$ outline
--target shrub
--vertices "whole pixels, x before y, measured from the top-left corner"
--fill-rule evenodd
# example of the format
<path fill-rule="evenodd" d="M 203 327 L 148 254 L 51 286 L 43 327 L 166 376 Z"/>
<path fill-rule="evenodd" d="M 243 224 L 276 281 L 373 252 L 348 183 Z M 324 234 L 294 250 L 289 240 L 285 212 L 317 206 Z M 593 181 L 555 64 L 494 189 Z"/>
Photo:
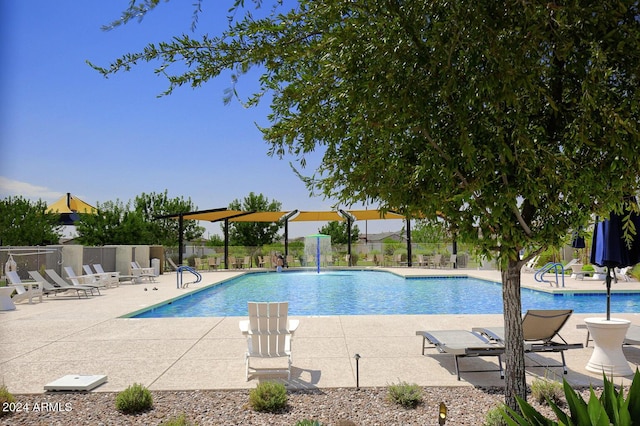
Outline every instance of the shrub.
<path fill-rule="evenodd" d="M 485 422 L 484 420 L 483 426 L 507 426 L 507 423 L 503 417 L 502 412 L 504 411 L 504 407 L 502 406 L 500 407 L 495 407 L 488 411 L 485 417 Z"/>
<path fill-rule="evenodd" d="M 545 417 L 523 399 L 516 397 L 522 414 L 516 412 L 507 406 L 503 407 L 502 415 L 512 425 L 529 425 L 533 424 L 546 425 L 602 425 L 625 426 L 634 424 L 640 417 L 640 373 L 637 369 L 625 400 L 623 390 L 617 391 L 603 372 L 604 385 L 602 394 L 598 399 L 592 387 L 590 391 L 590 395 L 588 403 L 573 390 L 567 381 L 563 379 L 563 386 L 566 400 L 570 410 L 569 415 L 562 410 L 552 401 L 548 402 L 558 419 L 558 423 Z"/>
<path fill-rule="evenodd" d="M 315 420 L 308 419 L 304 419 L 304 420 L 299 421 L 294 425 L 297 426 L 322 426 L 322 425 L 319 421 Z"/>
<path fill-rule="evenodd" d="M 287 395 L 285 386 L 283 384 L 274 382 L 261 382 L 255 388 L 250 391 L 249 399 L 250 405 L 255 411 L 264 412 L 276 412 L 283 409 L 286 405 L 287 401 Z"/>
<path fill-rule="evenodd" d="M 15 399 L 13 395 L 8 391 L 7 387 L 4 384 L 0 386 L 0 418 L 13 412 L 10 410 L 5 410 L 1 408 L 6 404 L 15 403 Z"/>
<path fill-rule="evenodd" d="M 564 404 L 563 397 L 563 388 L 560 382 L 544 379 L 540 379 L 538 380 L 534 380 L 531 384 L 531 393 L 533 398 L 539 403 L 548 405 L 548 401 L 552 401 L 556 405 L 560 406 Z"/>
<path fill-rule="evenodd" d="M 393 384 L 388 386 L 388 392 L 387 396 L 388 400 L 406 408 L 414 408 L 422 402 L 422 389 L 416 384 L 409 384 L 405 382 L 401 382 L 398 384 Z"/>
<path fill-rule="evenodd" d="M 116 409 L 126 414 L 133 414 L 143 412 L 153 407 L 153 399 L 151 393 L 147 388 L 140 384 L 135 383 L 126 389 L 118 394 L 116 398 Z"/>
<path fill-rule="evenodd" d="M 177 417 L 173 417 L 168 420 L 161 423 L 161 426 L 190 426 L 195 425 L 195 424 L 188 421 L 184 413 L 183 413 Z"/>

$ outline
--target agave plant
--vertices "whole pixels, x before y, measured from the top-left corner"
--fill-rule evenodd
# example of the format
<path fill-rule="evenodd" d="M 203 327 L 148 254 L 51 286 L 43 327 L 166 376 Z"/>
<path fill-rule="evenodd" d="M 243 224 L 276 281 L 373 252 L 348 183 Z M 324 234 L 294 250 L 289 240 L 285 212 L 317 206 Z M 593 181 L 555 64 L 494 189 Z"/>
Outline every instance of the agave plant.
<path fill-rule="evenodd" d="M 521 414 L 506 406 L 502 407 L 502 415 L 509 426 L 528 425 L 549 426 L 553 425 L 576 426 L 627 426 L 640 425 L 640 373 L 637 368 L 626 399 L 623 389 L 617 390 L 603 373 L 604 389 L 599 399 L 591 386 L 589 401 L 587 402 L 563 379 L 563 386 L 569 410 L 569 414 L 560 409 L 554 401 L 547 400 L 557 417 L 557 421 L 551 420 L 540 413 L 523 399 L 517 398 Z"/>

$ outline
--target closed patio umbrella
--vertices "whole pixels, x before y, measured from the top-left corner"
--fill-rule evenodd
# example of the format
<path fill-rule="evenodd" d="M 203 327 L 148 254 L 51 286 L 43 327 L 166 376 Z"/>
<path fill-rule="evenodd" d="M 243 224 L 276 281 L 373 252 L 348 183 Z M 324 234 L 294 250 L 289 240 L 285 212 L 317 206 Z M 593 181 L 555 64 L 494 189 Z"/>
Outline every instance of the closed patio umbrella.
<path fill-rule="evenodd" d="M 607 293 L 606 320 L 610 319 L 611 282 L 613 273 L 613 268 L 631 266 L 640 262 L 640 237 L 637 232 L 640 232 L 640 216 L 634 213 L 625 212 L 622 216 L 612 212 L 609 219 L 597 222 L 594 229 L 590 261 L 594 264 L 600 266 L 607 268 L 606 285 Z M 631 219 L 635 225 L 637 234 L 633 236 L 633 240 L 628 245 L 623 238 L 624 232 L 623 226 L 624 222 L 623 217 L 631 213 Z"/>

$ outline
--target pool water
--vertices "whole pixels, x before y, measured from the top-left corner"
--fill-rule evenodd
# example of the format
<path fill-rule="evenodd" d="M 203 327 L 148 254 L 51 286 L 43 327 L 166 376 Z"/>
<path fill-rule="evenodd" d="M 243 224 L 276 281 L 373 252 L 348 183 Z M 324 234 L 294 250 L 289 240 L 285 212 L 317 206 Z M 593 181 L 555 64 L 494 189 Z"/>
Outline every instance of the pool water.
<path fill-rule="evenodd" d="M 382 271 L 328 271 L 324 272 L 268 272 L 250 273 L 191 294 L 163 305 L 132 316 L 138 318 L 233 316 L 247 316 L 247 301 L 289 301 L 289 315 L 305 316 L 421 314 L 499 314 L 503 313 L 502 304 L 501 284 L 472 278 L 448 277 L 426 278 L 406 278 Z M 530 309 L 572 309 L 578 313 L 603 313 L 606 308 L 606 295 L 582 294 L 555 295 L 522 288 L 523 311 Z M 612 294 L 611 303 L 611 312 L 620 313 L 640 312 L 640 293 Z"/>

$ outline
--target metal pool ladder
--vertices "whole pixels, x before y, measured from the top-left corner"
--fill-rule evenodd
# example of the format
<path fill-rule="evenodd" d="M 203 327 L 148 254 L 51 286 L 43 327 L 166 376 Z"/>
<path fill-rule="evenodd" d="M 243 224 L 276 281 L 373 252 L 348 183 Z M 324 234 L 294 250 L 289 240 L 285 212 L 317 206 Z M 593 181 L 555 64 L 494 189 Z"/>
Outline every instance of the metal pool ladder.
<path fill-rule="evenodd" d="M 192 267 L 183 265 L 178 267 L 176 272 L 177 276 L 177 288 L 186 288 L 189 284 L 193 284 L 198 283 L 202 281 L 202 276 L 197 270 Z M 183 283 L 183 271 L 191 272 L 195 276 L 195 280 L 189 282 Z"/>

